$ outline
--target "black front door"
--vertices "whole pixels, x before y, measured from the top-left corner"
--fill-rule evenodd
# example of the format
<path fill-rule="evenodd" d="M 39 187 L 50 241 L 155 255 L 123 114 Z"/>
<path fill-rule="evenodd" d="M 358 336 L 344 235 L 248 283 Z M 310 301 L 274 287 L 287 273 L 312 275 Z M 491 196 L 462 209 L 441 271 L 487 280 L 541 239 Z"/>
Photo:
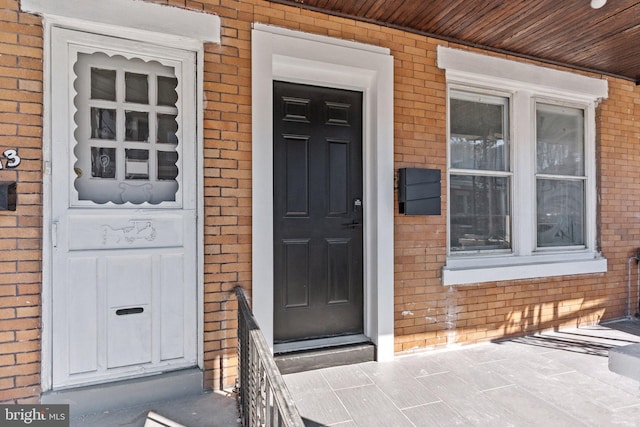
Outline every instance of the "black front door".
<path fill-rule="evenodd" d="M 362 93 L 351 91 L 274 81 L 274 334 L 274 343 L 363 333 L 363 262 Z"/>

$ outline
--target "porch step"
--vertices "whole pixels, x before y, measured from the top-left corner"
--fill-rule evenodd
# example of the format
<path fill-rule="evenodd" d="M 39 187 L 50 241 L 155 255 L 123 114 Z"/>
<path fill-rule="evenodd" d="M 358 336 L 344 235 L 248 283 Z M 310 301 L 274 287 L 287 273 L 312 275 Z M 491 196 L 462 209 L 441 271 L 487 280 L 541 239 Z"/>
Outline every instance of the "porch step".
<path fill-rule="evenodd" d="M 640 343 L 638 344 L 634 344 L 613 348 L 609 350 L 608 366 L 611 371 L 638 381 L 640 381 Z"/>
<path fill-rule="evenodd" d="M 375 345 L 371 343 L 360 343 L 347 345 L 277 354 L 274 357 L 276 364 L 282 375 L 330 367 L 361 363 L 375 360 Z"/>
<path fill-rule="evenodd" d="M 63 390 L 47 392 L 41 396 L 41 404 L 70 404 L 71 417 L 135 407 L 146 403 L 180 398 L 203 393 L 203 373 L 200 369 L 194 368 L 165 373 L 141 378 Z"/>

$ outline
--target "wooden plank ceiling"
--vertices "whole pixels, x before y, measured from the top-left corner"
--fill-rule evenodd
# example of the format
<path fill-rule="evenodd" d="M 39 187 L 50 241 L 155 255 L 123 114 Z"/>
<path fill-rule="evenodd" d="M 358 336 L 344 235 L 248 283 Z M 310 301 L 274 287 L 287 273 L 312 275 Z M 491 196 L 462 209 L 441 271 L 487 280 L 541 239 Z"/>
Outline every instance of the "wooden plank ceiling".
<path fill-rule="evenodd" d="M 590 5 L 590 0 L 270 0 L 277 3 L 286 4 L 391 27 L 403 29 L 441 39 L 542 60 L 551 63 L 566 65 L 579 69 L 594 71 L 631 80 L 640 85 L 640 0 L 609 0 L 601 9 L 593 9 Z"/>

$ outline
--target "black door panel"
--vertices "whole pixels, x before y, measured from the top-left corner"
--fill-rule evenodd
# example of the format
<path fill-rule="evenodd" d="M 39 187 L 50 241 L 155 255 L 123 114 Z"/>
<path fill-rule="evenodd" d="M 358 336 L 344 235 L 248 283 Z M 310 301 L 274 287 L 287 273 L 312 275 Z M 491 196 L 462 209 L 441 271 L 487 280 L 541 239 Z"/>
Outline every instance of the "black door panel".
<path fill-rule="evenodd" d="M 362 134 L 362 93 L 350 91 L 274 81 L 274 342 L 282 342 L 363 333 L 363 321 Z"/>

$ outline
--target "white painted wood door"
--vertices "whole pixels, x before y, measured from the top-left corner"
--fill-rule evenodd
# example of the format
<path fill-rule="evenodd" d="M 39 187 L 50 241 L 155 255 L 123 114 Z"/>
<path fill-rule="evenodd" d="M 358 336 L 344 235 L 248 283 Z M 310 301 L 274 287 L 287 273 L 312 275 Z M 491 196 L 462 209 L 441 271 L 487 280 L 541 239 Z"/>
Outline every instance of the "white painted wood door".
<path fill-rule="evenodd" d="M 51 41 L 52 195 L 51 203 L 52 235 L 52 376 L 54 389 L 116 380 L 197 365 L 196 159 L 195 53 L 57 28 L 53 28 Z"/>

